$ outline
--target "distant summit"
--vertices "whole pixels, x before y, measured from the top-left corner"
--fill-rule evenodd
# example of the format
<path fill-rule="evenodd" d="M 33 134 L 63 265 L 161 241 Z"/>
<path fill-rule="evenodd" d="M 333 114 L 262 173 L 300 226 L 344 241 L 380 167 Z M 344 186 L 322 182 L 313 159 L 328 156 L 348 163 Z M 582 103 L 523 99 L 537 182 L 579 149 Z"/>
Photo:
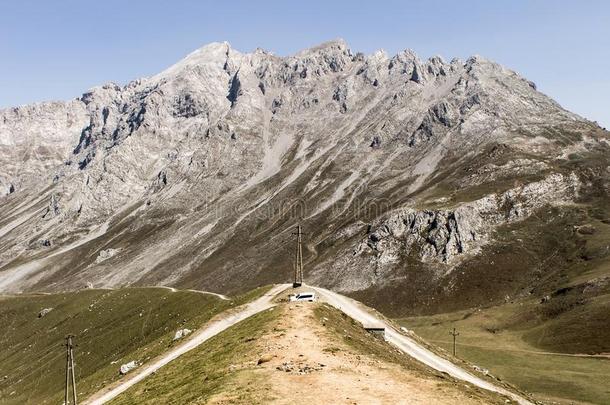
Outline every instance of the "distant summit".
<path fill-rule="evenodd" d="M 534 84 L 501 65 L 477 56 L 448 62 L 438 56 L 423 61 L 410 49 L 391 56 L 382 51 L 367 55 L 352 51 L 343 40 L 334 40 L 283 58 L 261 50 L 243 54 L 225 42 L 208 44 L 159 74 L 121 86 L 110 84 L 95 88 L 73 101 L 44 103 L 0 111 L 0 291 L 47 290 L 162 284 L 232 293 L 263 284 L 289 280 L 292 269 L 288 235 L 298 222 L 305 229 L 305 280 L 340 290 L 399 312 L 411 308 L 429 312 L 444 306 L 459 307 L 489 304 L 538 290 L 560 270 L 561 264 L 541 269 L 518 253 L 525 240 L 501 238 L 507 227 L 533 226 L 533 217 L 550 221 L 573 204 L 601 204 L 599 193 L 607 187 L 608 133 L 537 91 Z M 502 257 L 496 258 L 499 246 L 512 246 Z M 476 285 L 485 285 L 485 293 L 473 292 Z"/>

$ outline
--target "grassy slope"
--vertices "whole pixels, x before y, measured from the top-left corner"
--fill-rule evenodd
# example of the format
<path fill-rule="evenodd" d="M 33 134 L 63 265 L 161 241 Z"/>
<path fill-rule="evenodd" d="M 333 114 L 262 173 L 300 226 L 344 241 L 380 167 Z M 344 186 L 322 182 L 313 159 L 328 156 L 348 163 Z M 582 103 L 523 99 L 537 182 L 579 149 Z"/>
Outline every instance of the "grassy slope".
<path fill-rule="evenodd" d="M 496 237 L 498 244 L 489 248 L 471 265 L 460 268 L 472 272 L 463 280 L 478 288 L 467 290 L 457 285 L 457 292 L 462 292 L 461 301 L 455 292 L 454 307 L 468 308 L 468 299 L 473 299 L 476 294 L 485 297 L 490 289 L 504 289 L 498 278 L 504 273 L 506 286 L 523 275 L 532 277 L 530 286 L 517 296 L 510 296 L 507 303 L 494 306 L 480 305 L 458 312 L 451 312 L 448 306 L 435 308 L 441 314 L 406 318 L 400 321 L 428 340 L 450 350 L 448 330 L 455 325 L 461 333 L 459 352 L 465 359 L 488 369 L 493 373 L 542 398 L 558 398 L 567 402 L 578 401 L 601 404 L 610 402 L 610 390 L 607 386 L 607 377 L 610 373 L 610 361 L 605 359 L 538 354 L 533 352 L 555 352 L 567 354 L 610 353 L 610 256 L 608 252 L 610 229 L 608 206 L 597 201 L 589 201 L 585 204 L 557 209 L 545 209 L 523 222 L 499 228 Z M 522 273 L 520 267 L 528 271 Z"/>
<path fill-rule="evenodd" d="M 241 322 L 209 340 L 186 355 L 182 356 L 142 382 L 136 385 L 110 403 L 114 405 L 167 403 L 175 404 L 216 402 L 238 404 L 251 404 L 264 403 L 274 399 L 264 379 L 271 378 L 256 368 L 257 354 L 252 350 L 260 338 L 271 333 L 283 333 L 284 329 L 275 328 L 277 318 L 283 313 L 280 307 L 257 314 Z M 504 404 L 505 400 L 500 396 L 472 387 L 466 388 L 463 383 L 449 378 L 442 374 L 429 369 L 364 331 L 361 325 L 337 310 L 326 305 L 321 305 L 314 308 L 317 321 L 326 326 L 332 340 L 338 343 L 325 349 L 330 352 L 340 351 L 344 345 L 356 351 L 376 358 L 383 362 L 394 363 L 426 378 L 435 378 L 454 389 L 467 391 L 471 398 L 479 398 L 485 403 Z"/>
<path fill-rule="evenodd" d="M 0 404 L 32 404 L 59 403 L 63 395 L 65 364 L 64 336 L 69 333 L 76 335 L 76 347 L 75 351 L 77 384 L 79 396 L 83 398 L 119 378 L 118 368 L 122 364 L 132 360 L 147 361 L 171 347 L 175 331 L 182 328 L 196 329 L 216 314 L 226 309 L 247 301 L 261 294 L 266 289 L 259 289 L 231 301 L 221 300 L 215 296 L 186 291 L 173 292 L 163 288 L 136 288 L 117 290 L 93 290 L 47 295 L 26 295 L 10 297 L 0 297 L 0 322 L 3 326 L 0 337 Z M 42 318 L 37 317 L 39 310 L 51 307 L 55 309 Z"/>
<path fill-rule="evenodd" d="M 453 327 L 458 328 L 458 356 L 487 369 L 493 374 L 516 385 L 542 399 L 562 400 L 565 404 L 577 401 L 588 403 L 602 404 L 610 402 L 610 389 L 606 381 L 610 373 L 610 359 L 578 357 L 555 354 L 542 354 L 543 350 L 528 343 L 528 334 L 545 327 L 546 323 L 525 320 L 537 312 L 538 302 L 527 301 L 522 303 L 508 304 L 483 310 L 470 310 L 446 314 L 401 319 L 400 323 L 411 329 L 432 343 L 437 344 L 449 352 L 452 346 L 449 331 Z"/>
<path fill-rule="evenodd" d="M 575 171 L 586 185 L 575 205 L 560 207 L 544 207 L 527 220 L 498 228 L 493 238 L 496 242 L 484 248 L 482 254 L 460 265 L 447 279 L 446 288 L 439 288 L 434 301 L 420 295 L 419 311 L 399 306 L 387 308 L 387 312 L 399 317 L 411 312 L 411 316 L 401 322 L 432 342 L 450 350 L 449 328 L 456 326 L 460 332 L 459 355 L 490 370 L 494 374 L 544 398 L 558 398 L 566 402 L 610 403 L 610 392 L 606 379 L 610 372 L 610 360 L 605 359 L 543 354 L 534 352 L 585 353 L 610 353 L 610 199 L 608 192 L 607 151 L 583 156 L 573 156 L 554 170 L 567 173 Z M 503 304 L 497 297 L 505 297 Z"/>
<path fill-rule="evenodd" d="M 393 284 L 373 287 L 351 294 L 357 299 L 393 317 L 435 314 L 476 307 L 484 307 L 531 296 L 542 297 L 568 285 L 587 282 L 596 278 L 610 277 L 610 255 L 608 249 L 610 238 L 610 225 L 595 216 L 592 207 L 575 205 L 560 207 L 543 207 L 531 217 L 522 221 L 499 227 L 492 236 L 493 242 L 483 247 L 480 254 L 467 258 L 447 275 L 434 283 L 430 280 L 432 269 L 421 270 L 410 262 L 395 272 L 406 279 Z M 591 226 L 596 229 L 593 234 L 581 234 L 576 230 L 584 226 Z M 604 293 L 600 288 L 595 294 Z"/>
<path fill-rule="evenodd" d="M 249 404 L 262 403 L 266 400 L 264 382 L 248 369 L 236 369 L 234 364 L 243 363 L 250 353 L 254 341 L 270 331 L 272 322 L 278 314 L 278 310 L 267 310 L 253 316 L 224 331 L 188 353 L 180 357 L 140 383 L 135 385 L 111 402 L 111 404 L 171 404 L 204 403 L 214 395 L 229 390 L 234 394 L 230 403 Z"/>
<path fill-rule="evenodd" d="M 314 311 L 319 320 L 324 319 L 328 330 L 345 344 L 359 352 L 367 354 L 386 362 L 396 364 L 404 368 L 428 378 L 437 378 L 447 385 L 463 391 L 466 386 L 468 391 L 473 398 L 480 399 L 485 403 L 491 404 L 496 403 L 505 403 L 505 399 L 499 395 L 478 388 L 466 383 L 452 379 L 441 373 L 427 367 L 421 363 L 406 355 L 382 340 L 374 337 L 363 329 L 360 324 L 339 311 L 327 305 L 321 305 Z M 338 350 L 332 347 L 327 350 Z"/>

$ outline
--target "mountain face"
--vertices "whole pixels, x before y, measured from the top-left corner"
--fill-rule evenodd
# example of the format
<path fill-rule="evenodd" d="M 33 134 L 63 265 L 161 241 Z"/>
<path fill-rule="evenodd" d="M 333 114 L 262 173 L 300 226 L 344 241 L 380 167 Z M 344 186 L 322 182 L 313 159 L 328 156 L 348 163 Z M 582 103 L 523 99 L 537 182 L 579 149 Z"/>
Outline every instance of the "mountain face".
<path fill-rule="evenodd" d="M 278 57 L 261 50 L 242 54 L 223 42 L 207 45 L 158 75 L 121 86 L 110 84 L 98 87 L 69 102 L 44 103 L 0 111 L 0 291 L 55 290 L 133 285 L 169 285 L 232 293 L 265 283 L 291 280 L 295 225 L 302 224 L 305 234 L 305 281 L 360 296 L 366 301 L 426 312 L 448 305 L 471 306 L 535 293 L 549 283 L 572 251 L 546 252 L 544 235 L 558 235 L 558 222 L 578 207 L 588 207 L 606 221 L 610 147 L 608 132 L 564 109 L 515 72 L 480 57 L 446 62 L 438 56 L 424 61 L 408 50 L 391 57 L 380 51 L 368 56 L 352 52 L 343 41 L 332 41 L 288 57 Z M 509 236 L 527 228 L 542 235 L 536 246 L 555 264 L 541 268 L 539 259 L 525 260 L 522 250 L 533 242 Z"/>

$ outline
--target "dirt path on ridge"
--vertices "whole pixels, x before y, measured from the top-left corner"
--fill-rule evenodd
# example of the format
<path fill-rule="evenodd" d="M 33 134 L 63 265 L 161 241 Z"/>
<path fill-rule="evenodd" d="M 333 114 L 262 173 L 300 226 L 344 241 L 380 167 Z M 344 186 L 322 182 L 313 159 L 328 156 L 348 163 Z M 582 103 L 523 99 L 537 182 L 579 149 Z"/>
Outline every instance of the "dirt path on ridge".
<path fill-rule="evenodd" d="M 463 390 L 444 383 L 437 379 L 423 377 L 416 372 L 408 370 L 396 364 L 383 362 L 371 356 L 357 352 L 342 342 L 340 337 L 332 336 L 314 315 L 315 303 L 289 303 L 275 308 L 282 311 L 273 333 L 258 341 L 256 350 L 263 363 L 256 367 L 255 371 L 259 377 L 263 374 L 271 404 L 313 403 L 322 404 L 477 404 L 485 403 Z M 209 400 L 209 405 L 231 403 L 232 393 L 225 392 Z"/>

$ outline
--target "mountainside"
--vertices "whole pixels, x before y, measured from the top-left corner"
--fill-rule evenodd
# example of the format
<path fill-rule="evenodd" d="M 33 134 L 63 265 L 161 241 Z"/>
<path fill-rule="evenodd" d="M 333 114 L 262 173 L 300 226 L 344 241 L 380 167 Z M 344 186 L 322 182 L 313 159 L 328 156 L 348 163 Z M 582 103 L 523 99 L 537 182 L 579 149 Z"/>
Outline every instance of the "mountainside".
<path fill-rule="evenodd" d="M 242 54 L 223 42 L 207 45 L 158 75 L 121 86 L 110 84 L 92 89 L 77 100 L 39 104 L 0 111 L 0 291 L 56 290 L 129 285 L 169 285 L 233 293 L 266 283 L 290 280 L 292 269 L 293 227 L 300 222 L 305 229 L 306 280 L 342 291 L 396 314 L 407 311 L 432 312 L 504 301 L 513 297 L 545 293 L 565 280 L 565 264 L 586 259 L 586 231 L 576 231 L 609 223 L 610 136 L 604 129 L 564 109 L 515 72 L 480 57 L 446 62 L 438 56 L 423 62 L 410 50 L 391 57 L 380 51 L 368 56 L 352 52 L 343 41 L 332 41 L 288 57 L 278 57 L 262 50 Z M 592 258 L 606 258 L 609 250 L 601 245 Z M 533 242 L 519 233 L 538 236 Z"/>

